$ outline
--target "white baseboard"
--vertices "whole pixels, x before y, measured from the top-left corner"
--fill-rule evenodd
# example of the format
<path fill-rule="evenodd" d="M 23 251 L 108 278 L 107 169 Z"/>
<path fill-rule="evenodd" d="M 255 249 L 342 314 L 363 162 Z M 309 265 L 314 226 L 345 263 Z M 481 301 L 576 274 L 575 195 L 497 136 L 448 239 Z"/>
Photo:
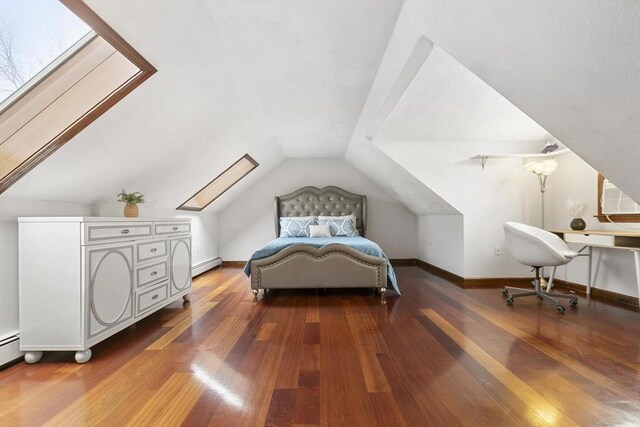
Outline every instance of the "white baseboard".
<path fill-rule="evenodd" d="M 20 342 L 18 332 L 17 330 L 14 334 L 8 335 L 3 335 L 0 339 L 0 366 L 1 366 L 21 357 L 24 353 L 19 350 L 19 344 Z"/>
<path fill-rule="evenodd" d="M 221 265 L 222 261 L 220 257 L 216 257 L 201 262 L 192 266 L 192 276 L 194 277 L 207 271 L 215 267 Z"/>

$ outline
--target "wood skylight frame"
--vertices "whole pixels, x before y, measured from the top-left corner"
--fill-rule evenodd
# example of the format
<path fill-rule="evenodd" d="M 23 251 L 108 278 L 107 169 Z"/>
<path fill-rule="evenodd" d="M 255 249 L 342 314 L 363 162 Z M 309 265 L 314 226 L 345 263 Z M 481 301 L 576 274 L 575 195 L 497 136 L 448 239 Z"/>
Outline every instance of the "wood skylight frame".
<path fill-rule="evenodd" d="M 12 185 L 108 110 L 157 71 L 154 67 L 90 8 L 81 0 L 58 0 L 79 18 L 85 22 L 99 36 L 140 70 L 92 107 L 54 137 L 46 142 L 17 166 L 0 178 L 0 195 Z M 39 82 L 19 96 L 27 96 L 31 91 L 39 87 Z M 18 102 L 20 98 L 16 98 L 13 102 Z M 46 77 L 40 82 L 47 82 Z M 76 53 L 82 52 L 81 48 Z"/>
<path fill-rule="evenodd" d="M 253 159 L 249 154 L 246 154 L 221 173 L 177 208 L 176 209 L 180 210 L 201 211 L 227 191 L 252 171 L 259 166 L 258 162 Z M 214 188 L 221 182 L 223 182 L 222 188 L 218 189 Z M 224 184 L 224 179 L 231 180 Z"/>

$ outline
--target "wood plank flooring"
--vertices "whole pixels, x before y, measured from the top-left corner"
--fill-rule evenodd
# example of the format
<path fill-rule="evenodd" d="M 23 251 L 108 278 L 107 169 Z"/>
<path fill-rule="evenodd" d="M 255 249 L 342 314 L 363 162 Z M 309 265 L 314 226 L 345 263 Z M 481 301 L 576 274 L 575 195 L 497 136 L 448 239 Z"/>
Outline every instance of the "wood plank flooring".
<path fill-rule="evenodd" d="M 383 299 L 367 290 L 275 291 L 255 301 L 249 290 L 249 281 L 238 268 L 215 269 L 195 279 L 191 304 L 175 303 L 93 348 L 93 359 L 86 365 L 76 365 L 72 353 L 49 353 L 36 365 L 17 364 L 0 372 L 0 426 L 39 425 L 63 426 L 88 425 L 282 426 L 289 425 L 370 426 L 494 426 L 539 425 L 547 426 L 640 425 L 640 313 L 636 310 L 582 298 L 577 308 L 567 307 L 566 314 L 557 314 L 552 306 L 533 298 L 518 299 L 512 307 L 505 304 L 498 289 L 461 289 L 416 267 L 396 267 L 403 296 Z"/>

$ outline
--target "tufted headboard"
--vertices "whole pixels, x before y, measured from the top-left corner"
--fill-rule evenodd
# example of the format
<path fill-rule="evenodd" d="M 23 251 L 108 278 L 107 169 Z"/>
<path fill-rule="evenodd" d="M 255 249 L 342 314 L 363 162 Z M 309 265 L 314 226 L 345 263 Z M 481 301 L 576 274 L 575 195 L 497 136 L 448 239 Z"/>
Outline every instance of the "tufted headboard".
<path fill-rule="evenodd" d="M 280 228 L 279 217 L 311 216 L 339 216 L 352 214 L 356 216 L 357 222 L 356 227 L 360 235 L 364 237 L 366 230 L 366 208 L 367 200 L 365 195 L 358 195 L 334 186 L 328 186 L 321 189 L 311 186 L 306 186 L 288 194 L 275 197 L 275 202 L 274 206 L 276 237 L 280 236 Z"/>

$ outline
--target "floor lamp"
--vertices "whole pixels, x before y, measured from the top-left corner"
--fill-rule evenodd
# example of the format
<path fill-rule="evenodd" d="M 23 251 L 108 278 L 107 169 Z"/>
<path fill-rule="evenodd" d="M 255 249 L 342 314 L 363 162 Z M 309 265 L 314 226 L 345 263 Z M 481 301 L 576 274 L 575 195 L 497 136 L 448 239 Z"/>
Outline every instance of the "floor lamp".
<path fill-rule="evenodd" d="M 557 161 L 554 159 L 546 159 L 544 160 L 537 160 L 525 161 L 524 166 L 525 169 L 533 173 L 537 176 L 540 185 L 541 201 L 541 228 L 544 229 L 545 227 L 544 215 L 545 211 L 545 202 L 546 183 L 547 179 L 556 169 L 558 165 Z M 544 278 L 544 267 L 542 273 L 541 285 L 547 281 Z"/>
<path fill-rule="evenodd" d="M 543 230 L 545 226 L 544 221 L 544 214 L 545 208 L 544 199 L 544 195 L 546 191 L 546 180 L 556 169 L 558 165 L 557 161 L 554 159 L 545 159 L 545 160 L 525 162 L 524 167 L 527 170 L 533 173 L 537 176 L 540 185 L 541 199 L 541 227 Z"/>

